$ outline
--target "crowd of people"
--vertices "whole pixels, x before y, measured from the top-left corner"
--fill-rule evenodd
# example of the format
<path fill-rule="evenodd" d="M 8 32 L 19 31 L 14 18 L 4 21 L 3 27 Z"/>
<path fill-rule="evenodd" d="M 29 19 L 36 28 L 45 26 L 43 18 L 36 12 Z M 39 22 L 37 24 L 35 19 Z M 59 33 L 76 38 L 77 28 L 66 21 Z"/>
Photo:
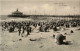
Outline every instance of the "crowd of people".
<path fill-rule="evenodd" d="M 59 20 L 61 21 L 57 21 L 45 22 L 41 22 L 27 21 L 18 22 L 14 21 L 8 22 L 2 22 L 1 24 L 3 32 L 4 30 L 8 30 L 10 32 L 14 32 L 17 28 L 18 33 L 19 31 L 19 36 L 23 34 L 24 34 L 25 30 L 27 32 L 26 35 L 26 36 L 30 35 L 31 32 L 36 28 L 39 27 L 38 30 L 40 32 L 49 32 L 50 29 L 54 30 L 52 31 L 57 31 L 62 27 L 63 27 L 67 28 L 80 26 L 80 20 L 69 20 L 71 21 Z M 34 29 L 33 28 L 34 26 Z"/>
<path fill-rule="evenodd" d="M 17 31 L 19 36 L 23 37 L 23 34 L 27 33 L 26 34 L 25 36 L 31 35 L 29 34 L 32 33 L 34 31 L 36 31 L 35 29 L 37 28 L 38 33 L 39 32 L 50 32 L 50 30 L 53 30 L 53 32 L 58 32 L 56 31 L 62 30 L 60 29 L 64 27 L 65 28 L 78 27 L 80 27 L 80 20 L 70 20 L 68 21 L 64 20 L 60 20 L 58 21 L 53 21 L 47 22 L 49 21 L 43 22 L 36 21 L 38 22 L 34 21 L 23 21 L 19 22 L 13 21 L 9 22 L 3 21 L 5 22 L 1 22 L 2 31 L 8 31 L 13 33 L 13 32 Z M 55 42 L 58 44 L 69 44 L 65 42 L 63 42 L 63 40 L 67 39 L 65 38 L 67 37 L 61 34 L 58 35 L 56 39 L 56 37 L 53 33 L 53 38 L 54 36 L 57 41 Z M 71 30 L 71 33 L 73 33 L 73 30 Z M 32 40 L 34 39 L 29 39 Z"/>

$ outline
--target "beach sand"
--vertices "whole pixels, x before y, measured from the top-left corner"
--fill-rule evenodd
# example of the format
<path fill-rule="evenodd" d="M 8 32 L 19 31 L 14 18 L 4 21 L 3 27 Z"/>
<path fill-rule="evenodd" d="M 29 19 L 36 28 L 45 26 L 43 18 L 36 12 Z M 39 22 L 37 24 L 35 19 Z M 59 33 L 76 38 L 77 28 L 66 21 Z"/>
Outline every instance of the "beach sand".
<path fill-rule="evenodd" d="M 53 34 L 57 34 L 55 33 L 51 30 L 49 31 L 51 32 L 38 32 L 36 28 L 28 37 L 25 37 L 26 32 L 25 31 L 24 37 L 19 36 L 17 31 L 10 33 L 7 31 L 2 31 L 1 29 L 0 34 L 0 42 L 1 40 L 0 45 L 0 50 L 3 51 L 79 51 L 80 49 L 80 30 L 76 30 L 79 28 L 80 28 L 80 27 L 76 27 L 78 28 L 66 28 L 68 29 L 61 31 L 56 32 L 58 33 L 62 33 L 62 34 L 66 33 L 68 34 L 64 36 L 66 36 L 66 41 L 68 41 L 72 44 L 68 45 L 59 45 L 55 43 L 55 39 L 53 38 Z M 32 39 L 38 39 L 36 41 L 32 41 L 28 40 L 31 38 Z M 74 33 L 70 33 L 71 29 L 75 32 Z M 22 40 L 19 40 L 20 39 Z"/>

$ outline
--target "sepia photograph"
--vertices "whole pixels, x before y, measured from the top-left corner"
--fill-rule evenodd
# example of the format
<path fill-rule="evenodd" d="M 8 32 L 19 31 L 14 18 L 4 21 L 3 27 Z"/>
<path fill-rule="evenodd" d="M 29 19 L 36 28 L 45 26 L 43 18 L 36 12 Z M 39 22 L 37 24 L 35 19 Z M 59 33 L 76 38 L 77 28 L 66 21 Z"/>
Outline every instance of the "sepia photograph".
<path fill-rule="evenodd" d="M 80 0 L 0 0 L 0 51 L 80 51 Z"/>

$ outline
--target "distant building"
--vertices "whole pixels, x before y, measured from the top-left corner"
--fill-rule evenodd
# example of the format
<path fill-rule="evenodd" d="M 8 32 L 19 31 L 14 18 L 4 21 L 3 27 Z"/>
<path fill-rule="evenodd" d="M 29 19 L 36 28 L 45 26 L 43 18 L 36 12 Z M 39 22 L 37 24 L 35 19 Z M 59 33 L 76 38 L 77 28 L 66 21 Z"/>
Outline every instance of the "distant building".
<path fill-rule="evenodd" d="M 23 15 L 23 13 L 19 11 L 18 12 L 18 8 L 16 11 L 11 14 L 14 15 Z"/>
<path fill-rule="evenodd" d="M 26 17 L 26 15 L 22 15 L 24 14 L 17 9 L 14 13 L 13 11 L 11 15 L 7 15 L 10 17 Z"/>

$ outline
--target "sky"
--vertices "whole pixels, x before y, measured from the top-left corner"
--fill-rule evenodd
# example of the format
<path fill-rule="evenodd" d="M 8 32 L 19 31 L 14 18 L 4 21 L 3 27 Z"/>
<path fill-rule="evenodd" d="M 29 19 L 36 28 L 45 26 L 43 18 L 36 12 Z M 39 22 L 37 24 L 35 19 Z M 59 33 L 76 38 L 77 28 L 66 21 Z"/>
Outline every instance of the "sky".
<path fill-rule="evenodd" d="M 75 15 L 73 14 L 77 15 L 75 14 L 80 15 L 80 0 L 55 0 L 57 1 L 53 0 L 0 0 L 1 5 L 0 3 L 1 7 L 0 11 L 1 15 L 6 15 L 10 14 L 15 11 L 16 11 L 17 7 L 19 10 L 19 11 L 23 12 L 25 14 L 29 14 L 34 15 L 32 14 L 36 15 L 34 14 L 41 15 Z"/>

